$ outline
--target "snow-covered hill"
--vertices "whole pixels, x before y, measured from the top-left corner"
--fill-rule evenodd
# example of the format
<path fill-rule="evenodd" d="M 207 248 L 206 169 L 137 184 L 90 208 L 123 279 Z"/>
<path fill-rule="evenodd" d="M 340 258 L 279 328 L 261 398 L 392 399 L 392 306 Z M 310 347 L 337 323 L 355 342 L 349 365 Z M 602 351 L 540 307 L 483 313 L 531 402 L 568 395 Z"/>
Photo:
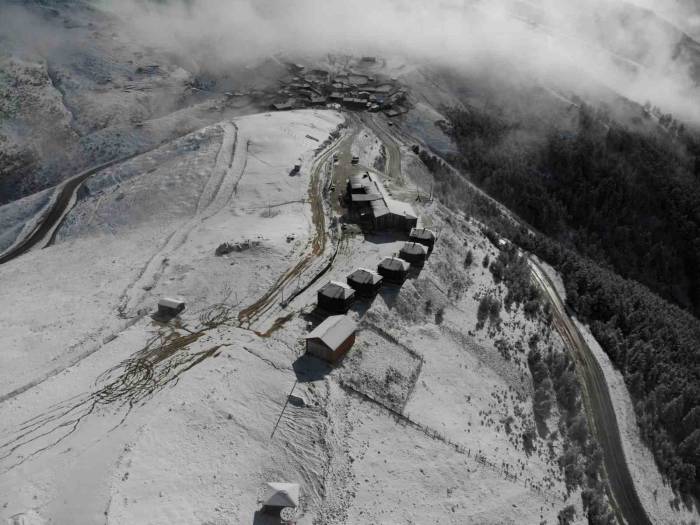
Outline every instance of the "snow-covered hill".
<path fill-rule="evenodd" d="M 13 308 L 0 318 L 5 344 L 2 356 L 2 425 L 0 429 L 0 514 L 42 523 L 265 523 L 256 503 L 257 488 L 266 480 L 285 480 L 302 484 L 304 516 L 299 523 L 455 523 L 552 522 L 569 500 L 557 463 L 557 438 L 537 440 L 533 451 L 525 452 L 521 434 L 533 426 L 531 381 L 521 342 L 543 329 L 517 311 L 502 314 L 499 344 L 521 349 L 507 357 L 496 348 L 488 327 L 475 331 L 477 306 L 482 293 L 495 288 L 490 274 L 479 262 L 496 251 L 473 222 L 450 214 L 436 202 L 417 201 L 412 179 L 423 169 L 403 146 L 403 175 L 386 179 L 393 196 L 414 203 L 425 224 L 442 232 L 427 266 L 400 289 L 386 288 L 374 301 L 358 302 L 351 313 L 362 326 L 349 357 L 335 370 L 303 356 L 302 337 L 315 322 L 315 291 L 328 279 L 342 280 L 357 266 L 369 266 L 398 251 L 402 240 L 390 235 L 365 236 L 340 230 L 325 189 L 334 150 L 348 164 L 351 150 L 368 159 L 381 153 L 376 136 L 357 121 L 327 110 L 258 114 L 211 126 L 93 176 L 49 248 L 33 251 L 0 267 L 0 282 Z M 178 322 L 164 325 L 150 319 L 157 299 L 165 295 L 183 296 L 188 306 Z M 288 303 L 283 301 L 312 280 L 338 249 L 328 273 Z M 245 249 L 216 257 L 215 250 L 221 242 L 245 243 Z M 463 266 L 465 246 L 473 251 L 475 265 Z M 300 175 L 289 175 L 299 158 Z M 299 271 L 280 283 L 291 267 Z"/>

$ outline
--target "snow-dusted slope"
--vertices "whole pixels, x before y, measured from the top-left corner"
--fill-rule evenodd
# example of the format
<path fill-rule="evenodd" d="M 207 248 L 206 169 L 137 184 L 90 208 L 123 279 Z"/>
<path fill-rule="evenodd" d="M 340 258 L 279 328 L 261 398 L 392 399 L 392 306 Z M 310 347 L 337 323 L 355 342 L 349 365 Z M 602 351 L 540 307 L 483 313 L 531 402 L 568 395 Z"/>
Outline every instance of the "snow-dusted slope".
<path fill-rule="evenodd" d="M 359 301 L 350 313 L 360 324 L 357 342 L 344 362 L 334 370 L 303 355 L 302 337 L 319 319 L 313 310 L 316 290 L 328 279 L 342 280 L 357 266 L 371 266 L 398 251 L 403 241 L 393 234 L 363 235 L 335 224 L 325 180 L 335 150 L 346 164 L 355 150 L 372 166 L 380 153 L 374 134 L 354 119 L 330 141 L 328 137 L 345 119 L 330 110 L 260 114 L 212 126 L 93 176 L 49 248 L 31 252 L 0 267 L 0 282 L 12 308 L 3 310 L 0 321 L 5 343 L 0 364 L 0 517 L 39 523 L 269 523 L 269 517 L 258 512 L 257 490 L 265 480 L 301 483 L 303 515 L 298 523 L 524 523 L 553 522 L 563 506 L 580 501 L 576 493 L 568 497 L 555 458 L 562 444 L 555 435 L 537 440 L 529 454 L 524 449 L 521 433 L 533 427 L 532 385 L 522 343 L 542 327 L 517 310 L 502 313 L 500 328 L 475 329 L 477 305 L 483 292 L 502 294 L 482 265 L 463 266 L 465 246 L 472 250 L 475 262 L 497 253 L 475 224 L 433 203 L 417 201 L 414 179 L 426 178 L 405 145 L 401 146 L 404 174 L 384 181 L 394 197 L 413 203 L 425 224 L 440 230 L 440 239 L 426 267 L 400 288 L 387 287 L 372 301 Z M 183 296 L 188 306 L 178 321 L 163 326 L 147 315 L 163 295 Z M 224 241 L 246 246 L 223 257 L 214 256 L 215 248 Z M 304 288 L 335 254 L 332 264 L 323 278 Z M 506 358 L 493 339 L 515 350 Z M 300 174 L 289 175 L 293 165 L 301 160 Z M 562 344 L 554 335 L 550 342 L 558 350 Z"/>

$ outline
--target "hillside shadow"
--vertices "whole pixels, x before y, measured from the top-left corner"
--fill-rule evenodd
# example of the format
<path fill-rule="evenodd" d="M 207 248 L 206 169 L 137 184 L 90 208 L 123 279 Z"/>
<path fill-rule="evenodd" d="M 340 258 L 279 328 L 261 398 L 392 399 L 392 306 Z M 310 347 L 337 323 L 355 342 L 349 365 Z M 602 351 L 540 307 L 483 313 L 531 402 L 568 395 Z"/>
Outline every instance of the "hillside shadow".
<path fill-rule="evenodd" d="M 253 521 L 253 525 L 281 525 L 281 519 L 279 513 L 279 508 L 276 512 L 272 510 L 264 509 L 259 509 L 254 514 Z"/>
<path fill-rule="evenodd" d="M 377 295 L 370 296 L 372 297 L 358 296 L 352 305 L 349 311 L 355 312 L 361 319 L 371 307 Z"/>
<path fill-rule="evenodd" d="M 165 325 L 169 323 L 174 319 L 178 318 L 178 314 L 171 314 L 155 311 L 150 316 L 153 321 L 160 324 Z"/>
<path fill-rule="evenodd" d="M 337 315 L 329 312 L 321 308 L 317 305 L 315 305 L 312 310 L 304 312 L 300 316 L 307 324 L 306 328 L 307 332 L 311 332 L 328 317 L 332 315 Z"/>
<path fill-rule="evenodd" d="M 534 418 L 535 422 L 535 426 L 538 434 L 538 437 L 544 440 L 549 435 L 549 431 L 545 421 L 544 421 L 542 417 L 538 416 L 536 412 Z"/>
<path fill-rule="evenodd" d="M 322 379 L 330 373 L 333 369 L 330 364 L 323 360 L 307 353 L 305 353 L 293 362 L 292 366 L 298 382 L 302 383 L 318 381 Z"/>
<path fill-rule="evenodd" d="M 381 288 L 378 295 L 380 295 L 389 309 L 393 308 L 397 300 L 401 289 L 400 285 L 392 283 L 385 283 Z"/>
<path fill-rule="evenodd" d="M 407 279 L 417 279 L 420 275 L 420 274 L 423 269 L 424 265 L 421 265 L 411 264 L 407 275 Z"/>
<path fill-rule="evenodd" d="M 393 231 L 387 232 L 380 232 L 374 231 L 372 232 L 365 232 L 364 237 L 365 241 L 374 244 L 386 244 L 395 242 L 400 241 L 408 241 L 408 235 L 404 233 L 400 232 Z"/>

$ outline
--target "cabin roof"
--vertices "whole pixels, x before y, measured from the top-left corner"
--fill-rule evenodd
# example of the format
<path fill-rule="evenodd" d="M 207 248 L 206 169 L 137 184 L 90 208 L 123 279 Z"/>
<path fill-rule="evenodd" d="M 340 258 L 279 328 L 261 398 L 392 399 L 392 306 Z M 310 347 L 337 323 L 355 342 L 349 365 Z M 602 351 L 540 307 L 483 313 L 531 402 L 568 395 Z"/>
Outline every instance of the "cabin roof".
<path fill-rule="evenodd" d="M 354 294 L 354 290 L 345 283 L 337 281 L 329 281 L 320 289 L 318 293 L 330 298 L 336 298 L 347 299 L 351 298 Z"/>
<path fill-rule="evenodd" d="M 375 272 L 371 270 L 364 268 L 358 268 L 348 276 L 348 279 L 358 283 L 365 284 L 370 284 L 375 285 L 382 281 L 382 276 Z"/>
<path fill-rule="evenodd" d="M 356 323 L 346 315 L 336 315 L 327 318 L 311 332 L 304 339 L 318 339 L 331 349 L 336 349 L 349 337 L 354 334 L 357 328 Z"/>
<path fill-rule="evenodd" d="M 410 263 L 400 258 L 396 257 L 386 257 L 380 262 L 379 267 L 387 270 L 394 271 L 408 271 L 410 267 Z"/>

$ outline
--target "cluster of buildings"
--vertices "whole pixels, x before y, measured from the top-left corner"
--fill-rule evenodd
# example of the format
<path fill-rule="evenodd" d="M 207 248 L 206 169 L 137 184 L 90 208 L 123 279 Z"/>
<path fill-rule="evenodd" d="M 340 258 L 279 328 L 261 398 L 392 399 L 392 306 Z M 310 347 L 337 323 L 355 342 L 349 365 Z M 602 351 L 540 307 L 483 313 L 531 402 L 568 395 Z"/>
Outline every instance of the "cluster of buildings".
<path fill-rule="evenodd" d="M 289 64 L 290 76 L 280 81 L 282 85 L 276 94 L 277 101 L 270 105 L 272 110 L 287 110 L 308 107 L 330 107 L 338 109 L 342 107 L 353 110 L 370 111 L 384 111 L 389 116 L 395 116 L 407 111 L 407 90 L 398 85 L 395 78 L 388 78 L 350 71 L 344 71 L 336 75 L 322 69 L 306 69 L 303 65 Z"/>
<path fill-rule="evenodd" d="M 389 283 L 400 286 L 405 282 L 412 266 L 420 269 L 432 252 L 436 238 L 435 232 L 424 228 L 412 228 L 409 239 L 400 250 L 398 257 L 385 257 L 378 265 L 376 271 L 365 268 L 358 268 L 348 275 L 345 283 L 338 281 L 329 281 L 317 291 L 317 305 L 319 310 L 332 314 L 305 337 L 307 352 L 332 363 L 337 361 L 348 352 L 354 343 L 357 324 L 346 315 L 357 297 L 372 298 L 378 293 L 382 285 Z"/>
<path fill-rule="evenodd" d="M 392 198 L 385 188 L 378 175 L 367 172 L 351 175 L 347 184 L 347 197 L 350 214 L 350 218 L 365 226 L 381 230 L 395 230 L 408 231 L 417 226 L 418 216 L 410 204 Z"/>

